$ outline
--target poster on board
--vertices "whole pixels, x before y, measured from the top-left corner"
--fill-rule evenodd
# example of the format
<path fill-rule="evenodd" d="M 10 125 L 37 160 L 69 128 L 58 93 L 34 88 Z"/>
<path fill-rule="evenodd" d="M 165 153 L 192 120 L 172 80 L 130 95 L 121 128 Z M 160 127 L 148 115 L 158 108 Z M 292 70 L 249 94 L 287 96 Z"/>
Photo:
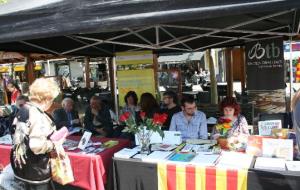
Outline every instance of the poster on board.
<path fill-rule="evenodd" d="M 259 41 L 255 41 L 247 43 L 245 48 L 246 58 L 247 87 L 248 90 L 270 90 L 285 89 L 284 61 L 283 38 L 275 38 L 273 39 L 263 40 Z"/>
<path fill-rule="evenodd" d="M 125 104 L 124 98 L 128 91 L 135 91 L 140 99 L 141 94 L 147 92 L 151 93 L 151 94 L 155 95 L 156 91 L 155 84 L 155 78 L 153 66 L 153 56 L 152 51 L 139 51 L 135 52 L 121 52 L 116 54 L 117 74 L 117 83 L 119 95 L 119 106 L 123 107 Z"/>

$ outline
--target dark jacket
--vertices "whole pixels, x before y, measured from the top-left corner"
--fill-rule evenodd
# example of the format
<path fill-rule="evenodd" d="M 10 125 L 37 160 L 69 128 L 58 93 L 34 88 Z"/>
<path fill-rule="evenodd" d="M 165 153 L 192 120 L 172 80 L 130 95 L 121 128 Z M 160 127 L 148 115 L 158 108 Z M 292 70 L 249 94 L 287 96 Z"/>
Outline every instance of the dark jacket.
<path fill-rule="evenodd" d="M 66 111 L 62 108 L 58 109 L 56 109 L 53 113 L 54 121 L 56 125 L 57 129 L 59 129 L 63 127 L 64 126 L 68 127 L 67 128 L 71 127 L 71 123 L 68 121 L 68 117 Z M 71 113 L 72 120 L 77 119 L 79 119 L 78 112 L 74 110 L 72 110 Z M 80 123 L 78 124 L 72 124 L 72 127 L 79 127 L 81 126 Z"/>
<path fill-rule="evenodd" d="M 33 183 L 40 184 L 48 182 L 51 178 L 51 171 L 49 161 L 49 152 L 53 150 L 53 145 L 49 138 L 55 129 L 55 125 L 47 115 L 43 111 L 36 107 L 30 104 L 26 104 L 26 105 L 19 109 L 15 119 L 16 120 L 14 128 L 16 128 L 15 133 L 13 136 L 13 141 L 14 143 L 11 151 L 11 155 L 10 159 L 13 171 L 14 171 L 15 177 L 19 179 L 28 183 Z M 25 162 L 18 162 L 17 155 L 24 157 Z M 32 146 L 30 145 L 29 141 L 34 141 L 36 145 Z M 25 133 L 27 127 L 28 129 L 28 135 L 26 131 Z"/>
<path fill-rule="evenodd" d="M 168 117 L 166 121 L 163 125 L 164 127 L 161 129 L 165 130 L 169 130 L 170 126 L 171 120 L 174 114 L 182 111 L 182 110 L 180 106 L 176 106 L 170 109 L 166 109 L 168 108 L 163 109 L 162 112 L 167 114 L 168 116 Z"/>
<path fill-rule="evenodd" d="M 105 107 L 101 108 L 99 111 L 97 116 L 95 116 L 92 113 L 90 105 L 86 110 L 84 120 L 85 129 L 89 130 L 90 131 L 94 134 L 98 134 L 96 130 L 94 129 L 99 128 L 100 130 L 102 127 L 107 134 L 107 137 L 110 137 L 113 133 L 113 125 L 109 110 Z M 96 120 L 102 124 L 99 126 L 95 126 L 93 122 L 94 118 L 95 117 L 96 117 Z"/>

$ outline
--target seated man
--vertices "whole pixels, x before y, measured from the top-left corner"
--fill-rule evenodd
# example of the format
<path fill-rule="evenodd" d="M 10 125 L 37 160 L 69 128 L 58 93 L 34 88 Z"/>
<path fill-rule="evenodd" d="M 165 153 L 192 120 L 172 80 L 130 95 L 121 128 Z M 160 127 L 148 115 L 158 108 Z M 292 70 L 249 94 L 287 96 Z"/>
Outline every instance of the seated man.
<path fill-rule="evenodd" d="M 163 126 L 165 126 L 161 129 L 165 130 L 169 130 L 172 117 L 173 117 L 173 115 L 181 111 L 182 111 L 180 106 L 178 105 L 177 104 L 178 98 L 176 93 L 172 91 L 167 91 L 163 94 L 163 98 L 164 108 L 163 107 L 162 112 L 167 114 L 168 116 L 167 120 L 166 121 Z"/>
<path fill-rule="evenodd" d="M 70 98 L 64 98 L 62 102 L 62 108 L 56 109 L 53 113 L 53 118 L 57 128 L 58 129 L 62 128 L 64 126 L 68 128 L 69 130 L 73 128 L 74 127 L 79 127 L 81 126 L 78 114 L 78 112 L 74 110 L 74 101 Z"/>
<path fill-rule="evenodd" d="M 182 104 L 182 111 L 177 113 L 173 115 L 171 122 L 170 129 L 168 130 L 173 131 L 181 131 L 182 137 L 183 140 L 190 139 L 208 139 L 207 128 L 206 115 L 202 112 L 197 110 L 197 108 L 193 97 L 191 96 L 187 96 L 183 98 L 181 102 Z"/>
<path fill-rule="evenodd" d="M 85 113 L 84 121 L 85 129 L 90 131 L 95 135 L 100 135 L 104 136 L 109 137 L 113 134 L 113 125 L 109 110 L 105 107 L 100 98 L 101 97 L 93 96 L 90 100 L 90 105 L 87 109 Z"/>

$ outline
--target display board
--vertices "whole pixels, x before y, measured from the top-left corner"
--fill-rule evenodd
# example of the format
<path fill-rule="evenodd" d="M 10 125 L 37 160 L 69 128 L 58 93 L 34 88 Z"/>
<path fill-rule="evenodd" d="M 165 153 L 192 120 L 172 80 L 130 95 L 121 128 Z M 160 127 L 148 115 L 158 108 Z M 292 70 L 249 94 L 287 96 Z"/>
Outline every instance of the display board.
<path fill-rule="evenodd" d="M 125 104 L 124 98 L 128 91 L 135 91 L 140 99 L 141 94 L 147 92 L 151 93 L 155 96 L 155 78 L 153 66 L 153 55 L 151 51 L 140 51 L 136 52 L 125 52 L 117 53 L 116 59 L 117 69 L 117 83 L 119 95 L 119 106 L 124 106 Z"/>
<path fill-rule="evenodd" d="M 247 90 L 270 90 L 285 89 L 284 64 L 283 38 L 274 38 L 276 39 L 271 39 L 259 41 L 250 42 L 246 44 L 246 51 L 247 85 Z"/>

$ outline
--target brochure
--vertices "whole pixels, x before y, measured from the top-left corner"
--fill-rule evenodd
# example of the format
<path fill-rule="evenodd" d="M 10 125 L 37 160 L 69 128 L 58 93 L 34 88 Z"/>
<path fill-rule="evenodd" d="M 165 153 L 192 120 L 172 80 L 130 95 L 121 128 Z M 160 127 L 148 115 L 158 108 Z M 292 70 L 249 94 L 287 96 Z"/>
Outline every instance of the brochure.
<path fill-rule="evenodd" d="M 149 162 L 155 162 L 153 163 L 158 162 L 164 160 L 174 152 L 166 151 L 155 151 L 153 152 L 147 156 L 142 158 L 142 161 Z"/>
<path fill-rule="evenodd" d="M 152 145 L 151 146 L 151 150 L 154 151 L 160 150 L 165 151 L 169 151 L 173 150 L 177 147 L 176 145 L 166 144 L 154 144 Z"/>
<path fill-rule="evenodd" d="M 292 171 L 300 171 L 300 161 L 286 161 L 286 166 L 287 170 Z"/>
<path fill-rule="evenodd" d="M 218 154 L 214 154 L 207 152 L 199 152 L 191 161 L 190 163 L 199 165 L 204 166 L 215 166 L 215 162 L 216 162 L 220 155 Z"/>
<path fill-rule="evenodd" d="M 119 158 L 130 158 L 134 155 L 138 153 L 138 151 L 139 150 L 135 149 L 124 148 L 118 152 L 114 153 L 114 157 Z"/>
<path fill-rule="evenodd" d="M 78 145 L 78 148 L 82 150 L 84 150 L 86 147 L 91 137 L 92 133 L 87 131 L 85 132 L 84 133 Z"/>
<path fill-rule="evenodd" d="M 69 134 L 68 129 L 65 127 L 63 127 L 57 131 L 54 132 L 50 137 L 51 141 L 60 141 L 62 139 L 66 138 Z"/>
<path fill-rule="evenodd" d="M 273 170 L 277 170 L 284 171 L 286 170 L 285 165 L 285 160 L 280 158 L 273 158 L 261 157 L 257 157 L 256 160 L 254 168 L 256 169 Z"/>
<path fill-rule="evenodd" d="M 250 168 L 253 160 L 253 156 L 242 153 L 236 152 L 229 152 L 223 151 L 220 156 L 217 162 L 217 167 L 234 168 L 243 168 L 247 169 Z"/>

